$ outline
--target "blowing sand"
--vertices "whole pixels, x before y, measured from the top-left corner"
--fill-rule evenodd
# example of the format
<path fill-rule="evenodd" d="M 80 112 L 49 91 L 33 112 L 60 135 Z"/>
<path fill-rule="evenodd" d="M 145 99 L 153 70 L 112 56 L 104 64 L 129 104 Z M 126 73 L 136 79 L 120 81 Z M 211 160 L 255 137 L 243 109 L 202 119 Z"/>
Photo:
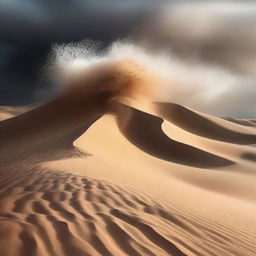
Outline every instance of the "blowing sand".
<path fill-rule="evenodd" d="M 108 256 L 190 255 L 199 256 L 256 255 L 256 186 L 256 150 L 254 146 L 256 142 L 255 120 L 223 119 L 204 114 L 177 104 L 156 102 L 140 108 L 120 103 L 116 103 L 107 108 L 101 104 L 124 90 L 116 81 L 116 76 L 101 80 L 88 79 L 95 84 L 114 82 L 115 90 L 110 86 L 98 91 L 87 87 L 87 97 L 80 97 L 81 93 L 75 86 L 52 101 L 35 108 L 1 107 L 0 137 L 1 141 L 0 153 L 1 159 L 0 184 L 0 255 L 9 256 L 95 256 L 99 255 Z M 121 82 L 130 84 L 129 76 Z"/>

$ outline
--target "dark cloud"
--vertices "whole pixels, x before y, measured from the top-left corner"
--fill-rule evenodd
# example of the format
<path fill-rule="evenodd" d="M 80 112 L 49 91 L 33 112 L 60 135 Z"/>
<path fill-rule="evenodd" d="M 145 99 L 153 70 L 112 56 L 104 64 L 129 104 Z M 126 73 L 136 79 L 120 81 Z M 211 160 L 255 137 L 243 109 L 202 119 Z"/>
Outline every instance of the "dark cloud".
<path fill-rule="evenodd" d="M 30 0 L 19 1 L 9 0 L 0 3 L 0 52 L 1 56 L 0 69 L 0 104 L 24 104 L 39 99 L 33 97 L 36 91 L 44 90 L 47 86 L 42 84 L 40 80 L 40 69 L 45 64 L 52 45 L 56 43 L 63 43 L 74 42 L 89 38 L 89 39 L 101 41 L 103 48 L 115 40 L 129 36 L 136 32 L 138 26 L 149 16 L 152 11 L 152 3 L 148 2 L 145 6 L 145 1 L 137 1 L 125 2 L 111 1 L 102 5 L 101 1 L 35 1 Z"/>

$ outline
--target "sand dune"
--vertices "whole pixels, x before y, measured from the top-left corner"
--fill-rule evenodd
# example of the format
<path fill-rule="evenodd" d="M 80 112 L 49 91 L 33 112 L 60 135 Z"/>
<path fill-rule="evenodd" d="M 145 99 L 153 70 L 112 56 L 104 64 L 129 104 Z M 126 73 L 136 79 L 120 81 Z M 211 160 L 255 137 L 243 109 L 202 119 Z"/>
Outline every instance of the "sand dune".
<path fill-rule="evenodd" d="M 118 117 L 117 121 L 119 125 L 119 129 L 121 130 L 125 137 L 135 145 L 144 151 L 152 155 L 165 160 L 188 165 L 198 167 L 204 168 L 217 167 L 229 165 L 234 164 L 230 161 L 222 158 L 208 153 L 199 149 L 186 144 L 175 141 L 171 139 L 162 131 L 161 126 L 163 122 L 162 119 L 134 109 L 129 108 L 123 113 Z M 183 118 L 186 120 L 186 117 Z"/>
<path fill-rule="evenodd" d="M 256 120 L 254 119 L 238 119 L 230 118 L 226 118 L 228 121 L 236 123 L 242 125 L 251 127 L 255 127 L 256 125 Z"/>
<path fill-rule="evenodd" d="M 58 256 L 62 255 L 71 256 L 124 255 L 139 256 L 182 255 L 211 256 L 228 255 L 255 256 L 256 246 L 256 227 L 255 186 L 256 176 L 255 163 L 256 149 L 252 146 L 256 141 L 256 131 L 253 120 L 226 120 L 200 113 L 176 104 L 168 103 L 155 103 L 145 111 L 119 103 L 110 108 L 97 105 L 113 94 L 109 90 L 84 98 L 69 90 L 54 100 L 31 110 L 24 108 L 1 109 L 2 113 L 0 125 L 1 156 L 0 181 L 0 255 L 11 256 Z"/>
<path fill-rule="evenodd" d="M 8 118 L 10 118 L 18 115 L 28 111 L 34 107 L 32 106 L 18 106 L 20 107 L 16 106 L 15 107 L 7 106 L 0 106 L 0 120 L 10 119 Z"/>
<path fill-rule="evenodd" d="M 223 126 L 217 124 L 201 115 L 190 110 L 182 106 L 176 104 L 170 103 L 158 103 L 157 106 L 159 115 L 165 119 L 179 126 L 184 129 L 196 134 L 200 136 L 208 137 L 208 138 L 227 142 L 239 144 L 256 144 L 256 139 L 255 134 L 247 134 L 244 130 L 244 133 L 230 130 Z M 233 119 L 233 122 L 238 123 L 238 120 Z M 242 130 L 242 128 L 239 129 Z"/>
<path fill-rule="evenodd" d="M 84 122 L 80 125 L 69 127 L 69 121 L 63 120 L 64 111 L 57 114 L 57 107 L 50 103 L 1 123 L 1 139 L 15 140 L 17 148 L 24 144 L 25 139 L 29 144 L 25 150 L 31 149 L 26 156 L 21 152 L 16 161 L 5 159 L 1 165 L 1 191 L 0 216 L 1 220 L 0 241 L 1 255 L 158 255 L 254 255 L 256 236 L 254 224 L 256 207 L 251 203 L 236 197 L 236 193 L 219 192 L 182 181 L 175 176 L 173 169 L 185 173 L 190 171 L 196 175 L 201 172 L 214 172 L 215 176 L 212 181 L 228 168 L 229 171 L 236 168 L 240 160 L 233 162 L 227 158 L 215 155 L 197 147 L 176 141 L 167 136 L 161 128 L 164 116 L 178 126 L 197 135 L 223 141 L 235 140 L 235 135 L 220 134 L 223 128 L 202 117 L 202 126 L 198 114 L 180 106 L 169 104 L 167 110 L 173 112 L 161 111 L 161 118 L 148 114 L 127 106 L 120 106 L 115 117 L 111 116 L 98 119 L 97 123 L 103 121 L 105 127 L 96 128 L 92 121 Z M 235 144 L 254 142 L 255 135 L 240 133 Z M 76 155 L 60 154 L 61 150 L 66 151 L 68 146 L 84 154 L 81 159 Z M 189 121 L 189 114 L 194 115 L 199 124 L 197 130 Z M 44 114 L 49 107 L 57 118 L 53 120 Z M 37 129 L 36 142 L 31 138 L 28 129 Z M 179 120 L 174 111 L 181 108 L 185 112 Z M 111 126 L 112 139 L 107 126 L 115 123 L 118 135 Z M 201 169 L 219 166 L 227 166 L 216 171 Z M 52 133 L 59 132 L 58 136 L 52 136 L 45 142 L 44 137 Z M 229 179 L 236 179 L 235 174 L 229 173 Z M 41 115 L 41 119 L 34 119 L 34 115 Z M 22 129 L 22 125 L 25 121 L 27 125 Z M 189 167 L 198 165 L 199 169 Z M 2 153 L 7 148 L 1 147 Z M 99 135 L 100 129 L 105 130 Z M 46 126 L 40 126 L 48 121 Z M 255 179 L 253 174 L 249 179 Z M 38 159 L 33 163 L 32 158 Z M 209 125 L 210 129 L 204 130 Z M 207 179 L 202 175 L 202 180 Z"/>

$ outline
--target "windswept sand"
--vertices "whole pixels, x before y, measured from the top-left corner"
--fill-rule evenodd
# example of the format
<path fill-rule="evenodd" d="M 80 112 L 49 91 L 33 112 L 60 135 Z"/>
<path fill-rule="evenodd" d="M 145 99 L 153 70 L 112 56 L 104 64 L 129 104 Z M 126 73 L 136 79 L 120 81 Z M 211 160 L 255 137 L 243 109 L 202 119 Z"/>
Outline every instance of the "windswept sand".
<path fill-rule="evenodd" d="M 254 120 L 223 119 L 204 114 L 173 103 L 157 102 L 139 106 L 108 101 L 126 90 L 126 86 L 132 82 L 129 76 L 123 76 L 120 82 L 118 72 L 113 76 L 101 77 L 95 76 L 89 77 L 87 81 L 95 85 L 81 90 L 79 82 L 52 101 L 32 109 L 28 108 L 2 107 L 0 127 L 0 255 L 7 256 L 111 256 L 152 256 L 170 255 L 177 256 L 187 255 L 192 256 L 243 256 L 256 255 L 256 147 L 256 132 Z M 108 84 L 102 90 L 101 83 Z M 128 90 L 125 95 L 134 93 Z"/>
<path fill-rule="evenodd" d="M 157 103 L 145 112 L 123 105 L 118 106 L 115 115 L 103 115 L 94 122 L 90 120 L 80 125 L 65 126 L 64 110 L 57 116 L 58 109 L 53 102 L 16 117 L 2 121 L 0 125 L 2 141 L 16 139 L 16 148 L 1 147 L 2 158 L 0 186 L 0 255 L 10 256 L 61 255 L 73 256 L 90 255 L 132 255 L 203 255 L 255 255 L 256 247 L 256 218 L 255 195 L 256 191 L 255 148 L 248 145 L 256 143 L 256 129 L 238 120 L 228 121 L 214 117 L 210 118 L 203 114 L 169 103 Z M 59 120 L 51 126 L 49 115 L 43 116 L 53 106 L 51 110 Z M 30 129 L 38 129 L 35 137 L 30 138 Z M 14 108 L 7 113 L 20 114 L 20 109 Z M 42 120 L 34 119 L 34 115 L 41 116 Z M 34 139 L 41 141 L 40 145 L 36 145 Z M 41 130 L 41 121 L 46 125 Z M 63 135 L 59 130 L 63 124 Z M 3 117 L 5 108 L 2 108 Z"/>

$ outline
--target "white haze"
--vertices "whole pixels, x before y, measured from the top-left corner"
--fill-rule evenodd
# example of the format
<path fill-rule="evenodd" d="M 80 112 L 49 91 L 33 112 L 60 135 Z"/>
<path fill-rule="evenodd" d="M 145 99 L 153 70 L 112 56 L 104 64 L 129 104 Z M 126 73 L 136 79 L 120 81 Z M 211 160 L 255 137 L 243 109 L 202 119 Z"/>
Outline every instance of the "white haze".
<path fill-rule="evenodd" d="M 51 60 L 54 64 L 54 70 L 58 72 L 59 76 L 62 80 L 62 83 L 69 79 L 69 77 L 85 71 L 92 67 L 97 68 L 97 64 L 102 63 L 106 65 L 111 65 L 114 63 L 123 63 L 128 60 L 132 60 L 131 67 L 134 63 L 139 64 L 139 68 L 135 67 L 133 70 L 135 79 L 138 86 L 143 83 L 148 84 L 148 88 L 154 94 L 147 100 L 156 101 L 168 101 L 183 105 L 203 112 L 220 116 L 247 117 L 254 116 L 256 112 L 256 103 L 255 99 L 256 91 L 255 81 L 254 77 L 247 76 L 233 73 L 222 68 L 191 61 L 190 62 L 179 59 L 173 55 L 164 51 L 153 54 L 143 48 L 143 46 L 138 46 L 133 43 L 121 42 L 116 42 L 104 52 L 97 51 L 97 47 L 92 42 L 86 43 L 55 46 Z M 128 71 L 123 71 L 122 75 L 126 77 Z"/>

